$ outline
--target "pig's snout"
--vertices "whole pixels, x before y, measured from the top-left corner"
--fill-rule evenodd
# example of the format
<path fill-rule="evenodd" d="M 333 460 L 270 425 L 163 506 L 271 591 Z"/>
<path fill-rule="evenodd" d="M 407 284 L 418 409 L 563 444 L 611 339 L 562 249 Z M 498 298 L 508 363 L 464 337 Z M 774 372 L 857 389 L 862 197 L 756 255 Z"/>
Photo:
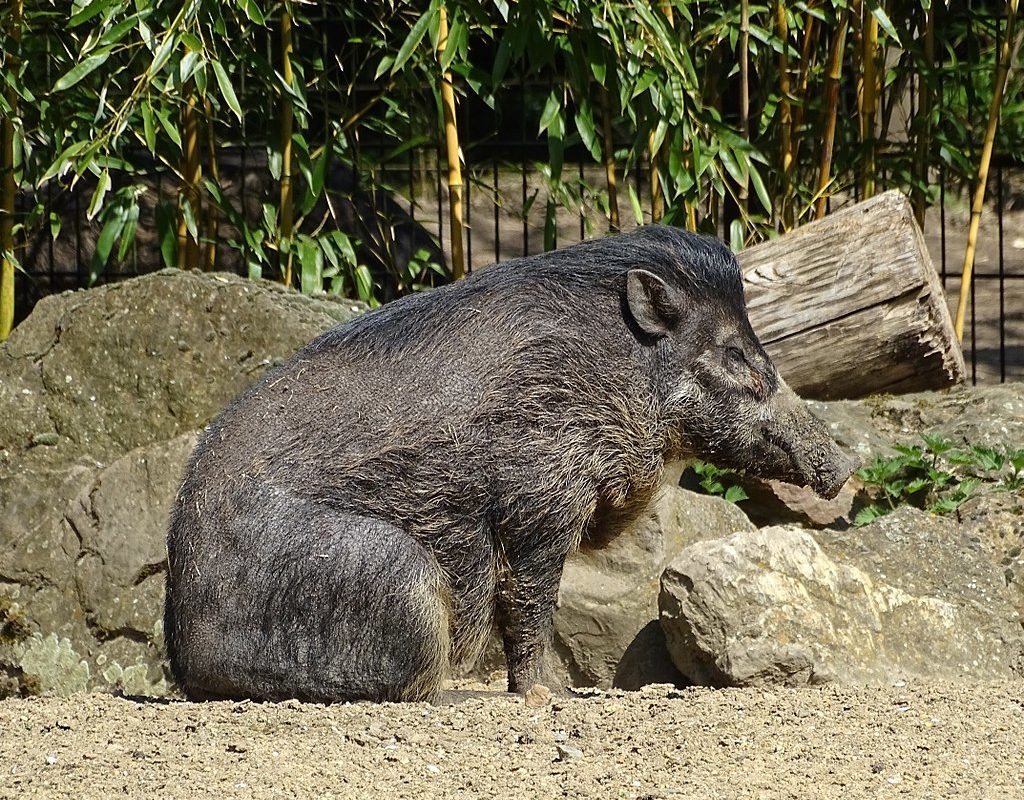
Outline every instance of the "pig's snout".
<path fill-rule="evenodd" d="M 811 487 L 815 493 L 826 499 L 831 499 L 837 496 L 851 475 L 860 465 L 860 461 L 835 448 L 835 455 L 830 465 L 825 466 L 814 475 L 811 482 Z"/>
<path fill-rule="evenodd" d="M 801 485 L 808 486 L 821 497 L 831 499 L 837 496 L 849 477 L 859 465 L 859 461 L 841 450 L 830 434 L 825 424 L 811 413 L 798 397 L 785 387 L 776 398 L 776 412 L 762 431 L 764 438 L 772 445 L 784 452 L 789 462 L 788 469 L 783 469 L 788 475 L 773 476 Z"/>

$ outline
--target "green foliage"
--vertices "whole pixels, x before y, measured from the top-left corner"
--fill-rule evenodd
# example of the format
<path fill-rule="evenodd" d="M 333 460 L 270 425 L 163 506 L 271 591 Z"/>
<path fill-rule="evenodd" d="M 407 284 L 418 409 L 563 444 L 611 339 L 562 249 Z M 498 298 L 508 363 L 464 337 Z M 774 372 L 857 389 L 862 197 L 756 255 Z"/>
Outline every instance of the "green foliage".
<path fill-rule="evenodd" d="M 738 503 L 749 498 L 744 488 L 734 481 L 739 480 L 739 474 L 736 470 L 718 467 L 708 462 L 697 461 L 690 467 L 699 479 L 699 486 L 705 493 L 722 497 L 729 502 Z"/>
<path fill-rule="evenodd" d="M 1024 486 L 1024 449 L 975 446 L 956 447 L 951 441 L 940 436 L 924 434 L 924 445 L 896 445 L 897 455 L 889 457 L 878 456 L 868 465 L 857 471 L 857 475 L 865 485 L 870 502 L 855 515 L 854 524 L 860 526 L 907 504 L 938 514 L 952 513 L 980 487 L 985 486 L 997 491 L 1020 491 Z"/>
<path fill-rule="evenodd" d="M 103 241 L 90 270 L 98 277 L 109 260 L 132 245 L 139 198 L 114 173 L 135 171 L 140 151 L 182 177 L 181 110 L 193 100 L 209 143 L 263 142 L 274 175 L 279 177 L 284 148 L 276 122 L 282 100 L 294 109 L 293 153 L 306 190 L 295 199 L 297 224 L 329 191 L 324 179 L 331 162 L 352 165 L 359 174 L 376 176 L 440 134 L 438 69 L 450 67 L 461 104 L 493 108 L 500 123 L 514 117 L 546 143 L 547 157 L 539 166 L 546 186 L 545 244 L 552 247 L 558 209 L 577 211 L 588 224 L 594 209 L 609 214 L 607 188 L 564 167 L 567 159 L 602 161 L 603 98 L 607 98 L 615 159 L 634 219 L 646 214 L 632 179 L 656 154 L 666 222 L 685 224 L 692 210 L 701 229 L 725 233 L 736 248 L 776 235 L 787 224 L 784 203 L 797 223 L 807 219 L 815 199 L 825 113 L 825 66 L 833 32 L 852 6 L 845 0 L 787 4 L 787 34 L 779 36 L 772 4 L 749 3 L 750 130 L 745 135 L 738 116 L 740 1 L 544 0 L 446 0 L 451 33 L 437 65 L 439 0 L 294 4 L 293 79 L 286 84 L 275 55 L 281 4 L 264 0 L 72 0 L 43 0 L 26 8 L 21 43 L 16 47 L 5 25 L 0 23 L 1 77 L 20 97 L 17 115 L 0 98 L 0 114 L 14 118 L 17 139 L 16 176 L 26 189 L 91 173 L 97 179 L 88 215 L 100 221 Z M 924 58 L 923 28 L 931 0 L 884 0 L 864 6 L 880 22 L 879 67 L 883 65 L 876 152 L 871 163 L 858 131 L 855 92 L 843 91 L 829 194 L 848 190 L 866 162 L 875 164 L 879 185 L 935 191 L 915 163 L 917 145 L 924 145 L 930 165 L 944 164 L 947 180 L 969 186 L 992 89 L 1000 4 L 936 4 L 936 64 Z M 258 219 L 236 219 L 248 274 L 274 277 L 284 256 L 295 257 L 299 285 L 308 292 L 323 287 L 373 300 L 381 294 L 351 238 L 339 236 L 330 224 L 307 226 L 289 242 L 281 239 L 276 196 Z M 1000 151 L 1015 157 L 1024 127 L 1023 76 L 1016 74 L 1008 86 L 1000 130 Z M 158 209 L 160 249 L 167 262 L 176 260 L 176 216 L 202 238 L 200 210 L 175 201 L 173 212 Z M 781 152 L 780 53 L 788 57 L 792 152 Z M 861 19 L 854 15 L 840 86 L 856 85 Z M 911 86 L 935 97 L 930 113 L 899 122 Z M 395 278 L 405 291 L 413 291 L 434 268 L 420 263 L 415 273 Z M 210 187 L 209 199 L 223 219 L 239 216 L 229 201 Z M 475 141 L 466 136 L 464 149 L 471 163 Z M 217 185 L 208 162 L 204 170 L 207 186 Z M 482 144 L 497 131 L 475 130 Z"/>

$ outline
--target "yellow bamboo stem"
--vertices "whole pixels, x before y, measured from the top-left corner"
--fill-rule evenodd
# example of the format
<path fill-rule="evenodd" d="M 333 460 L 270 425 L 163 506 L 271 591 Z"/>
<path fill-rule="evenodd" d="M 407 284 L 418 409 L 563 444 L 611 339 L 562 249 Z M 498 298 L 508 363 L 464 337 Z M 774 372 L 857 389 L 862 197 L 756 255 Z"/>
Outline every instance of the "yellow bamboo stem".
<path fill-rule="evenodd" d="M 602 112 L 602 149 L 608 190 L 609 210 L 609 220 L 613 230 L 620 230 L 620 224 L 617 197 L 617 180 L 615 168 L 613 134 L 610 103 L 608 91 L 602 85 L 599 89 L 599 94 Z"/>
<path fill-rule="evenodd" d="M 289 287 L 293 285 L 293 266 L 294 256 L 291 244 L 294 211 L 293 200 L 292 169 L 293 106 L 290 93 L 282 92 L 281 99 L 280 134 L 282 158 L 280 186 L 278 235 L 281 247 L 279 253 L 286 248 L 287 252 L 282 268 L 282 282 Z M 293 49 L 291 0 L 285 0 L 281 18 L 280 36 L 283 80 L 290 88 L 293 80 L 293 72 L 291 58 Z"/>
<path fill-rule="evenodd" d="M 651 205 L 651 216 L 652 222 L 659 222 L 663 216 L 663 200 L 660 189 L 660 178 L 658 162 L 658 151 L 654 143 L 655 136 L 653 131 L 649 134 L 648 145 Z"/>
<path fill-rule="evenodd" d="M 919 77 L 919 97 L 918 118 L 921 122 L 917 135 L 915 158 L 915 175 L 918 183 L 912 188 L 912 202 L 916 219 L 919 226 L 924 227 L 927 199 L 924 187 L 929 181 L 928 152 L 930 148 L 932 95 L 929 75 Z M 925 26 L 923 51 L 929 73 L 935 66 L 935 15 L 936 3 L 933 2 L 928 9 Z"/>
<path fill-rule="evenodd" d="M 455 97 L 450 70 L 442 70 L 441 83 L 441 101 L 444 119 L 449 196 L 452 257 L 452 275 L 456 281 L 465 275 L 465 260 L 463 240 L 463 219 L 462 180 Z M 439 14 L 439 34 L 437 50 L 437 58 L 440 63 L 447 45 L 449 28 L 446 9 L 442 4 Z"/>
<path fill-rule="evenodd" d="M 749 0 L 741 0 L 741 21 L 740 34 L 738 42 L 739 53 L 740 95 L 739 122 L 740 132 L 743 139 L 749 142 Z M 749 181 L 744 179 L 738 187 L 737 199 L 743 217 L 747 216 L 749 208 Z"/>
<path fill-rule="evenodd" d="M 862 166 L 861 197 L 866 200 L 875 194 L 875 154 L 876 146 L 875 127 L 878 99 L 877 72 L 878 20 L 862 2 L 862 13 L 866 16 L 862 21 L 862 54 L 861 63 L 862 71 L 861 138 L 865 154 Z"/>
<path fill-rule="evenodd" d="M 793 163 L 793 156 L 791 148 L 791 130 L 792 120 L 791 115 L 789 65 L 786 49 L 788 45 L 788 24 L 785 4 L 785 0 L 776 0 L 775 13 L 776 33 L 782 43 L 782 49 L 778 57 L 780 99 L 779 100 L 779 122 L 782 184 L 780 196 L 784 198 L 788 195 Z M 783 230 L 791 228 L 793 224 L 792 216 L 786 214 L 787 204 L 783 203 L 780 212 Z"/>
<path fill-rule="evenodd" d="M 962 342 L 965 316 L 972 278 L 975 253 L 989 170 L 1002 101 L 1012 53 L 1014 28 L 1019 0 L 1007 0 L 1007 19 L 996 73 L 996 77 L 979 167 L 977 182 L 973 198 L 970 223 L 961 279 L 959 302 L 954 324 L 957 339 Z"/>
<path fill-rule="evenodd" d="M 791 137 L 791 147 L 794 170 L 798 159 L 803 137 L 802 131 L 806 107 L 808 102 L 808 91 L 814 48 L 815 17 L 808 11 L 805 18 L 804 37 L 801 52 L 801 59 L 797 90 L 801 102 L 796 105 L 792 114 Z M 783 202 L 792 204 L 793 200 L 792 184 L 790 184 L 791 190 Z"/>
<path fill-rule="evenodd" d="M 199 244 L 189 232 L 184 211 L 184 205 L 186 201 L 198 226 L 201 219 L 201 204 L 199 188 L 201 180 L 201 161 L 199 151 L 199 126 L 196 108 L 197 103 L 194 84 L 190 81 L 186 89 L 186 104 L 182 110 L 182 175 L 183 183 L 181 191 L 182 202 L 179 212 L 177 236 L 178 240 L 178 267 L 184 270 L 193 270 L 199 266 Z"/>
<path fill-rule="evenodd" d="M 660 188 L 659 149 L 654 146 L 654 130 L 649 136 L 649 163 L 652 222 L 657 222 L 662 219 L 664 212 L 664 203 Z M 673 8 L 670 2 L 661 2 L 661 9 L 670 27 L 674 26 Z"/>
<path fill-rule="evenodd" d="M 5 99 L 12 112 L 0 121 L 0 341 L 6 341 L 13 327 L 15 305 L 14 296 L 15 262 L 13 258 L 14 246 L 13 231 L 16 188 L 14 169 L 14 117 L 17 113 L 18 97 L 13 87 L 9 84 L 4 90 Z M 18 74 L 18 47 L 21 37 L 23 10 L 23 0 L 13 0 L 8 24 L 8 38 L 14 46 L 7 58 L 8 74 Z"/>
<path fill-rule="evenodd" d="M 849 21 L 847 11 L 839 10 L 840 20 L 833 39 L 825 85 L 825 123 L 819 170 L 815 218 L 819 219 L 825 216 L 828 197 L 826 193 L 831 179 L 831 168 L 837 117 L 839 80 L 841 76 L 842 60 Z"/>

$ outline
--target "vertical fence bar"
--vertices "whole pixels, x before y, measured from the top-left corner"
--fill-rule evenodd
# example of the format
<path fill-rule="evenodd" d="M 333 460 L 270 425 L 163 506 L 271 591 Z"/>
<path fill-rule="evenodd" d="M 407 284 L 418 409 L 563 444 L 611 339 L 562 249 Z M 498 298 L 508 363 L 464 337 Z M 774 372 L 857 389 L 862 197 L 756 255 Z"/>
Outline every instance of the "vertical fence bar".
<path fill-rule="evenodd" d="M 521 178 L 521 207 L 523 218 L 523 247 L 522 256 L 529 255 L 529 215 L 527 210 L 528 198 L 528 188 L 526 147 L 528 142 L 526 130 L 527 102 L 527 74 L 524 66 L 521 76 L 521 91 L 520 95 L 522 111 L 520 115 L 520 139 L 521 143 L 520 154 Z"/>
<path fill-rule="evenodd" d="M 1004 196 L 1003 173 L 1002 164 L 997 161 L 997 214 L 998 236 L 998 279 L 999 301 L 999 371 L 1001 384 L 1006 382 L 1006 342 L 1005 275 L 1004 234 Z"/>
<path fill-rule="evenodd" d="M 500 202 L 499 167 L 496 159 L 493 166 L 494 195 L 495 199 L 493 212 L 494 222 L 494 259 L 495 263 L 501 262 Z"/>

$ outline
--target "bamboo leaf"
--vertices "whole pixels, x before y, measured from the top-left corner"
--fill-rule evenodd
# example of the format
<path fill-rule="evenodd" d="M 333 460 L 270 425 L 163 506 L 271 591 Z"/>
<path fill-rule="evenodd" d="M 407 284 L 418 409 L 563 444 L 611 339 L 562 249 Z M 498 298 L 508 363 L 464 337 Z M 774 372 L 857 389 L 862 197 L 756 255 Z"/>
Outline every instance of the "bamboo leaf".
<path fill-rule="evenodd" d="M 261 10 L 254 0 L 236 0 L 249 20 L 259 25 L 265 25 L 265 18 Z"/>
<path fill-rule="evenodd" d="M 102 13 L 114 4 L 115 0 L 92 0 L 94 1 L 86 5 L 70 17 L 66 24 L 67 28 L 74 28 Z"/>
<path fill-rule="evenodd" d="M 53 88 L 53 92 L 61 92 L 75 85 L 107 61 L 110 54 L 110 48 L 108 47 L 94 53 L 78 63 L 58 79 Z"/>
<path fill-rule="evenodd" d="M 638 226 L 642 226 L 644 223 L 644 217 L 641 203 L 636 191 L 634 184 L 632 182 L 628 184 L 629 196 L 635 220 Z"/>
<path fill-rule="evenodd" d="M 89 280 L 90 286 L 104 272 L 107 265 L 114 245 L 124 226 L 125 221 L 123 216 L 114 214 L 108 219 L 103 226 L 97 239 L 96 245 L 90 265 L 90 273 Z"/>
<path fill-rule="evenodd" d="M 221 94 L 229 108 L 235 115 L 237 119 L 242 120 L 243 113 L 230 79 L 222 63 L 218 60 L 212 60 L 210 64 L 215 76 Z"/>
<path fill-rule="evenodd" d="M 178 127 L 169 119 L 169 112 L 166 108 L 157 109 L 156 116 L 164 131 L 174 144 L 180 148 L 182 143 Z"/>
<path fill-rule="evenodd" d="M 128 255 L 128 251 L 135 241 L 135 237 L 139 215 L 139 207 L 137 201 L 134 201 L 127 212 L 123 229 L 121 233 L 117 256 L 118 262 L 123 262 Z"/>
<path fill-rule="evenodd" d="M 323 290 L 323 253 L 314 240 L 308 237 L 301 237 L 297 243 L 297 247 L 300 264 L 300 283 L 301 291 L 305 294 L 310 294 Z"/>
<path fill-rule="evenodd" d="M 183 85 L 194 73 L 198 67 L 202 57 L 200 52 L 189 50 L 183 57 L 179 64 L 179 79 Z"/>
<path fill-rule="evenodd" d="M 772 202 L 762 178 L 759 172 L 753 164 L 749 164 L 749 173 L 750 181 L 754 188 L 756 194 L 763 207 L 766 211 L 771 212 L 773 207 Z"/>
<path fill-rule="evenodd" d="M 111 180 L 109 170 L 104 169 L 99 178 L 96 188 L 93 193 L 87 212 L 87 219 L 91 220 L 95 217 L 102 205 L 105 196 L 111 185 Z"/>
<path fill-rule="evenodd" d="M 868 0 L 867 5 L 872 14 L 886 34 L 893 39 L 897 46 L 901 46 L 900 38 L 891 20 L 882 7 L 878 0 Z"/>
<path fill-rule="evenodd" d="M 364 265 L 358 265 L 354 271 L 354 276 L 356 287 L 357 297 L 362 300 L 368 302 L 373 299 L 373 284 L 372 277 L 368 268 Z"/>
<path fill-rule="evenodd" d="M 548 96 L 546 103 L 541 115 L 538 133 L 544 133 L 556 118 L 560 118 L 561 103 L 561 99 L 556 90 L 552 89 Z"/>
<path fill-rule="evenodd" d="M 430 7 L 416 22 L 400 48 L 390 71 L 392 76 L 398 73 L 409 59 L 413 52 L 420 44 L 429 27 L 438 15 L 438 7 L 432 3 Z"/>
<path fill-rule="evenodd" d="M 180 41 L 189 51 L 202 52 L 204 47 L 201 39 L 193 33 L 185 31 L 180 34 Z"/>

